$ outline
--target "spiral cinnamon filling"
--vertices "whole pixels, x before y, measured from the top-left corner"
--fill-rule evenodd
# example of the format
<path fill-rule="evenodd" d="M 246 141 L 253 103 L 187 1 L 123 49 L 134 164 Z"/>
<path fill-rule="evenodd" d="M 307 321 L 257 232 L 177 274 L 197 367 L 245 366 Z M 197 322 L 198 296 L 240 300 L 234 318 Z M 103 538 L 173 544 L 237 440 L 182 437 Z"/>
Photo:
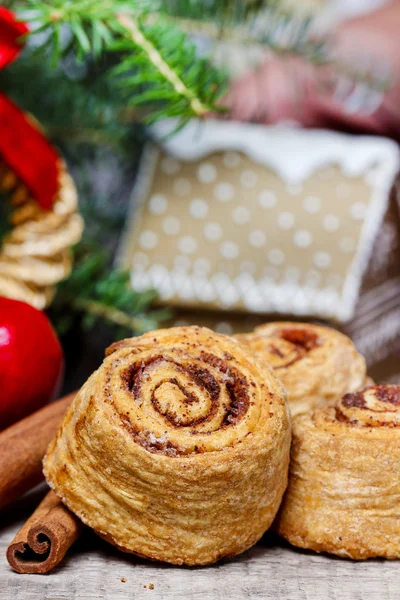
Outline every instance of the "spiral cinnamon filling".
<path fill-rule="evenodd" d="M 335 409 L 336 419 L 349 425 L 354 426 L 358 426 L 377 427 L 381 426 L 390 427 L 396 427 L 400 426 L 400 386 L 390 385 L 377 385 L 368 387 L 362 391 L 345 395 Z"/>
<path fill-rule="evenodd" d="M 271 355 L 270 364 L 275 369 L 287 368 L 303 358 L 316 347 L 320 345 L 321 341 L 317 334 L 308 329 L 298 328 L 285 328 L 274 331 L 268 344 L 267 350 Z"/>
<path fill-rule="evenodd" d="M 308 329 L 292 328 L 286 328 L 281 330 L 279 334 L 281 338 L 291 343 L 297 347 L 301 348 L 307 352 L 311 351 L 314 348 L 319 345 L 320 341 L 316 333 Z"/>
<path fill-rule="evenodd" d="M 178 381 L 177 377 L 161 380 L 156 384 L 151 394 L 151 400 L 154 408 L 158 413 L 163 415 L 170 425 L 177 427 L 184 427 L 195 426 L 213 417 L 218 409 L 218 401 L 221 387 L 211 373 L 194 365 L 187 365 L 185 369 L 175 364 L 171 361 L 164 361 L 173 365 L 177 372 L 182 375 L 186 372 L 193 385 L 207 393 L 210 398 L 210 408 L 207 414 L 196 416 L 196 406 L 199 400 L 195 393 L 189 391 Z M 141 362 L 139 366 L 134 365 L 128 369 L 127 374 L 122 374 L 122 378 L 133 395 L 136 402 L 140 402 L 143 383 L 151 377 L 151 372 L 158 367 L 162 367 L 164 360 L 162 356 L 155 356 Z M 171 410 L 170 405 L 178 401 L 182 410 L 181 415 L 176 411 Z"/>
<path fill-rule="evenodd" d="M 221 449 L 236 443 L 251 431 L 258 419 L 262 403 L 267 403 L 270 395 L 262 383 L 257 385 L 248 370 L 229 352 L 214 353 L 192 344 L 179 344 L 166 348 L 162 345 L 157 348 L 113 348 L 105 382 L 106 397 L 116 410 L 123 426 L 136 441 L 149 451 L 174 456 Z"/>

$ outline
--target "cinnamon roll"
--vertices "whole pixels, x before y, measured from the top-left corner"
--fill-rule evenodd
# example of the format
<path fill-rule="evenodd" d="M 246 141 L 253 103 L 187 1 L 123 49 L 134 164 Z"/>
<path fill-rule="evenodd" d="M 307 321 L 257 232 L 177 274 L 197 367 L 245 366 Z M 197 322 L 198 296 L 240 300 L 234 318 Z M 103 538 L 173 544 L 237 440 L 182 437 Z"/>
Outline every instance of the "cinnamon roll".
<path fill-rule="evenodd" d="M 269 527 L 276 514 L 286 487 L 291 432 L 285 390 L 268 366 L 258 362 L 250 351 L 233 339 L 198 327 L 179 327 L 150 333 L 114 344 L 100 368 L 92 375 L 77 395 L 44 459 L 44 472 L 50 485 L 69 508 L 85 523 L 122 550 L 153 559 L 188 565 L 205 564 L 242 552 L 254 544 Z"/>
<path fill-rule="evenodd" d="M 392 385 L 376 385 L 357 393 L 346 394 L 335 406 L 320 408 L 311 414 L 298 415 L 294 420 L 289 485 L 277 521 L 277 531 L 293 545 L 356 559 L 365 559 L 371 557 L 400 558 L 400 387 Z"/>
<path fill-rule="evenodd" d="M 257 327 L 251 334 L 239 334 L 235 338 L 247 345 L 262 358 L 264 362 L 271 366 L 286 388 L 292 416 L 340 399 L 344 393 L 357 391 L 363 388 L 366 380 L 366 361 L 358 352 L 349 338 L 333 329 L 308 323 L 286 322 L 273 322 Z"/>

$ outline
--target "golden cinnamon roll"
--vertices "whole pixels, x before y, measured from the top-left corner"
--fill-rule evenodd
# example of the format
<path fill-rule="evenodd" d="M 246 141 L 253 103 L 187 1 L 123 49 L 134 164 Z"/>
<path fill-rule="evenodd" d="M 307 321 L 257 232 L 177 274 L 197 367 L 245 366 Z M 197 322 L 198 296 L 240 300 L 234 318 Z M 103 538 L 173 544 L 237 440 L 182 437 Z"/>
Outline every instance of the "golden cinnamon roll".
<path fill-rule="evenodd" d="M 179 327 L 154 332 L 114 344 L 102 365 L 88 380 L 76 397 L 45 457 L 44 470 L 48 482 L 71 510 L 103 537 L 123 550 L 153 559 L 188 565 L 211 563 L 223 557 L 240 553 L 255 543 L 270 525 L 277 511 L 287 484 L 290 438 L 290 420 L 284 388 L 269 368 L 254 360 L 253 354 L 234 339 L 197 327 Z"/>
<path fill-rule="evenodd" d="M 313 413 L 297 416 L 294 420 L 289 485 L 277 521 L 277 532 L 294 545 L 356 559 L 365 559 L 371 557 L 400 558 L 400 386 L 378 385 L 357 393 L 345 395 L 337 405 L 318 409 Z"/>
<path fill-rule="evenodd" d="M 344 393 L 356 391 L 364 387 L 366 372 L 365 360 L 357 351 L 350 339 L 333 329 L 308 323 L 284 322 L 273 322 L 257 327 L 252 333 L 236 335 L 236 339 L 247 345 L 272 367 L 285 386 L 287 391 L 289 404 L 292 416 L 340 399 Z"/>

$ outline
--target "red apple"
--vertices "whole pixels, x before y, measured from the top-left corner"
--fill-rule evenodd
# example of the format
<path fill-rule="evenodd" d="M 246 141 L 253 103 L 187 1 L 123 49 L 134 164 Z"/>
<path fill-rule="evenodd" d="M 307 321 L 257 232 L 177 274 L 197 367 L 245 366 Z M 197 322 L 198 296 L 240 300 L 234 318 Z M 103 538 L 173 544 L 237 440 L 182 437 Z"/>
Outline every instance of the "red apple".
<path fill-rule="evenodd" d="M 42 312 L 23 302 L 6 298 L 0 296 L 0 430 L 38 409 L 48 402 L 55 394 L 60 383 L 63 369 L 63 352 L 58 338 L 46 315 Z"/>

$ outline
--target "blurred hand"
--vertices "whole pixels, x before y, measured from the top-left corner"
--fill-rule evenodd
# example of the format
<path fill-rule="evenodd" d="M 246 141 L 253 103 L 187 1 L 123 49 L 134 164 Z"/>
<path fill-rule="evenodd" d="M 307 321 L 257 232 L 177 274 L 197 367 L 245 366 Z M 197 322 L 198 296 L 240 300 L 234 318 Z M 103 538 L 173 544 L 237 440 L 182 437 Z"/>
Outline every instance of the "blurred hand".
<path fill-rule="evenodd" d="M 223 104 L 229 106 L 232 119 L 270 123 L 274 123 L 283 120 L 295 120 L 307 127 L 326 127 L 356 130 L 387 135 L 400 139 L 400 87 L 399 83 L 400 67 L 400 2 L 398 0 L 374 12 L 348 21 L 339 27 L 330 41 L 337 63 L 351 68 L 351 72 L 367 73 L 374 81 L 390 75 L 390 90 L 383 93 L 366 84 L 361 80 L 351 79 L 345 69 L 335 69 L 331 66 L 316 67 L 297 57 L 268 59 L 260 69 L 234 82 Z"/>

